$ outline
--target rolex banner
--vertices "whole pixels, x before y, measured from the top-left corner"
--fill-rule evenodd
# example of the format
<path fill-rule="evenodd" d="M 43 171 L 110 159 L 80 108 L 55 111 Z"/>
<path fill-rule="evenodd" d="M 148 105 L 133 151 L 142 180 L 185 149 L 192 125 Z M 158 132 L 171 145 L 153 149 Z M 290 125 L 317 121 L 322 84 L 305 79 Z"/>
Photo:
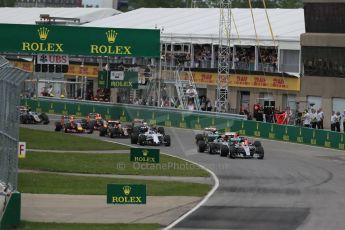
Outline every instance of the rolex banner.
<path fill-rule="evenodd" d="M 98 87 L 101 88 L 125 88 L 138 89 L 138 72 L 124 71 L 100 71 L 98 75 Z"/>
<path fill-rule="evenodd" d="M 130 151 L 130 161 L 134 162 L 151 163 L 159 163 L 160 159 L 160 149 L 151 149 L 135 148 L 131 148 Z"/>
<path fill-rule="evenodd" d="M 107 204 L 146 204 L 146 185 L 138 184 L 108 184 L 107 187 Z"/>
<path fill-rule="evenodd" d="M 36 53 L 53 54 L 57 54 L 99 56 L 115 56 L 138 57 L 159 57 L 160 51 L 160 34 L 159 30 L 138 29 L 110 28 L 99 28 L 79 26 L 63 26 L 41 25 L 28 25 L 6 24 L 0 24 L 0 52 L 38 54 Z"/>

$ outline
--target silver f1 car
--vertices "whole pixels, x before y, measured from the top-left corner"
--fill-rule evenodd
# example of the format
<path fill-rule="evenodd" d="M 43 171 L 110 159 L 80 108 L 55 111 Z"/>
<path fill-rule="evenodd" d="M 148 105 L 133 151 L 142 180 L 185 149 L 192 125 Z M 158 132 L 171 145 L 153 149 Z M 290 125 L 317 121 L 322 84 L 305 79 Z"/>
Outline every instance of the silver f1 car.
<path fill-rule="evenodd" d="M 251 158 L 264 159 L 264 149 L 262 146 L 260 141 L 256 141 L 253 143 L 250 142 L 247 137 L 240 136 L 236 133 L 231 133 L 229 132 L 217 137 L 213 141 L 209 142 L 205 142 L 204 140 L 198 140 L 198 152 L 208 152 L 211 154 L 218 154 L 223 157 L 228 157 L 233 159 L 236 158 Z"/>
<path fill-rule="evenodd" d="M 236 138 L 232 138 L 229 143 L 229 153 L 227 156 L 232 159 L 240 157 L 241 158 L 252 158 L 263 159 L 264 157 L 264 149 L 260 141 L 254 141 L 254 143 L 250 142 L 248 138 L 246 137 L 240 136 Z"/>

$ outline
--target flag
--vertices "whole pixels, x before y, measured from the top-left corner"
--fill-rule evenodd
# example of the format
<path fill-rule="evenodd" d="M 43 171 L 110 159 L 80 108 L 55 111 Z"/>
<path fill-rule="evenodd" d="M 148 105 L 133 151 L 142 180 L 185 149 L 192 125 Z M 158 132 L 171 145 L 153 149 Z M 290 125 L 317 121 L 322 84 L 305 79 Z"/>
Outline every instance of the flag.
<path fill-rule="evenodd" d="M 286 124 L 286 118 L 285 120 L 286 116 L 286 112 L 285 112 L 281 114 L 275 114 L 275 119 L 277 124 Z"/>

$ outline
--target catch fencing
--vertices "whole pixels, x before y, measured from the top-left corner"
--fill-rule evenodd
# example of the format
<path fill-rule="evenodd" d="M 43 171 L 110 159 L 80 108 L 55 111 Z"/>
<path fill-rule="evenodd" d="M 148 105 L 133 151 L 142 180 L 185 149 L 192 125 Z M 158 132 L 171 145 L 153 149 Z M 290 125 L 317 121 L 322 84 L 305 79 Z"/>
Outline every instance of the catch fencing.
<path fill-rule="evenodd" d="M 25 79 L 29 77 L 30 73 L 24 71 L 17 68 L 12 67 L 6 59 L 0 56 L 0 185 L 1 203 L 0 218 L 3 210 L 3 207 L 7 201 L 6 195 L 17 190 L 18 164 L 18 156 L 17 152 L 19 133 L 19 112 L 18 107 L 20 104 L 20 85 Z"/>

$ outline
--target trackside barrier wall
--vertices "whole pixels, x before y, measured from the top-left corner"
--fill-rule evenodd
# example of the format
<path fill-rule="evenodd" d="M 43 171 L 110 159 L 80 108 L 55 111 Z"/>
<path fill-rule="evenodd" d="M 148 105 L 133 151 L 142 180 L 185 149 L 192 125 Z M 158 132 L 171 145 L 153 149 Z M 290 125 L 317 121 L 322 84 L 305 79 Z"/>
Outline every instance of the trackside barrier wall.
<path fill-rule="evenodd" d="M 39 98 L 38 100 L 30 99 L 22 99 L 21 104 L 26 105 L 31 107 L 33 111 L 44 112 L 52 114 L 61 114 L 76 115 L 82 117 L 91 112 L 97 112 L 107 119 L 118 119 L 124 122 L 129 122 L 136 118 L 140 118 L 145 119 L 149 124 L 160 125 L 168 127 L 174 127 L 192 129 L 201 129 L 212 126 L 217 128 L 221 131 L 237 131 L 242 135 L 281 141 L 291 142 L 343 150 L 345 149 L 345 134 L 337 132 L 299 127 L 300 126 L 290 126 L 244 120 L 242 116 L 213 113 L 194 112 L 172 109 L 152 107 L 127 105 L 121 104 L 111 104 L 70 100 L 60 100 L 45 98 Z"/>
<path fill-rule="evenodd" d="M 6 206 L 2 217 L 0 221 L 0 230 L 8 230 L 15 229 L 19 226 L 20 222 L 21 204 L 21 195 L 19 192 L 15 192 L 11 194 Z"/>

